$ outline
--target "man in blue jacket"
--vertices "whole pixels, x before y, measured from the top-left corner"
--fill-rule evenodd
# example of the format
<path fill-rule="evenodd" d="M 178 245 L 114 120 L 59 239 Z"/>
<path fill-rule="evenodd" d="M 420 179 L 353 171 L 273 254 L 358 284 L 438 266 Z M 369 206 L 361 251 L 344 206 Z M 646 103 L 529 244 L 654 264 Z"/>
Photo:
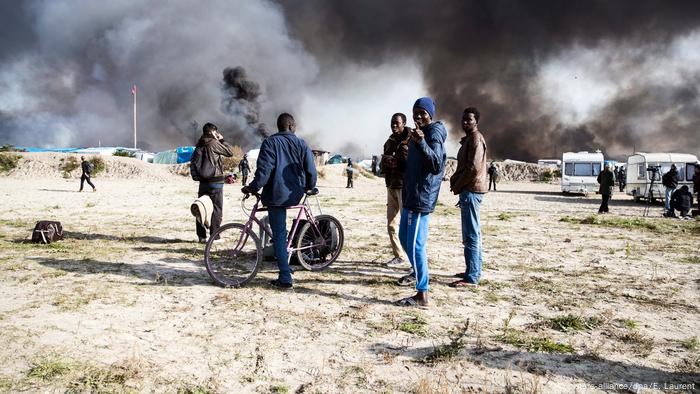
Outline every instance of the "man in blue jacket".
<path fill-rule="evenodd" d="M 430 97 L 421 97 L 414 103 L 413 116 L 416 128 L 411 130 L 402 191 L 403 208 L 399 228 L 399 238 L 413 268 L 413 272 L 399 279 L 398 284 L 404 286 L 414 284 L 417 292 L 414 296 L 399 300 L 397 304 L 403 306 L 428 306 L 428 287 L 429 279 L 426 246 L 428 234 L 429 214 L 434 211 L 436 205 L 445 168 L 446 154 L 443 146 L 447 136 L 447 130 L 441 122 L 434 122 L 435 114 L 435 104 Z"/>
<path fill-rule="evenodd" d="M 296 126 L 293 116 L 287 113 L 283 113 L 276 119 L 279 132 L 266 139 L 262 144 L 257 160 L 257 166 L 254 179 L 248 186 L 244 186 L 241 191 L 246 194 L 255 193 L 262 187 L 261 199 L 263 204 L 268 207 L 268 216 L 273 237 L 274 248 L 279 270 L 278 279 L 271 282 L 274 287 L 287 289 L 292 287 L 292 277 L 288 262 L 289 258 L 287 248 L 286 211 L 288 207 L 298 204 L 304 195 L 305 191 L 313 189 L 316 185 L 317 177 L 313 154 L 307 144 L 295 135 Z"/>

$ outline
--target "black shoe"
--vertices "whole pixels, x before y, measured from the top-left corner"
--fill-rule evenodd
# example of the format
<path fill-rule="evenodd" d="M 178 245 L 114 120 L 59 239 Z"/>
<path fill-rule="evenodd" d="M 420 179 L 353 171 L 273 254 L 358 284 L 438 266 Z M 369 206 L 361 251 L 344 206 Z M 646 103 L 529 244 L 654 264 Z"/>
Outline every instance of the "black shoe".
<path fill-rule="evenodd" d="M 198 239 L 198 243 L 202 243 L 202 244 L 207 242 L 207 239 L 205 238 L 199 237 Z"/>
<path fill-rule="evenodd" d="M 278 279 L 271 281 L 270 283 L 273 287 L 281 289 L 290 289 L 293 287 L 292 283 L 286 283 L 282 282 Z"/>
<path fill-rule="evenodd" d="M 403 276 L 396 281 L 396 284 L 400 286 L 410 286 L 415 284 L 416 283 L 416 279 L 413 272 Z"/>

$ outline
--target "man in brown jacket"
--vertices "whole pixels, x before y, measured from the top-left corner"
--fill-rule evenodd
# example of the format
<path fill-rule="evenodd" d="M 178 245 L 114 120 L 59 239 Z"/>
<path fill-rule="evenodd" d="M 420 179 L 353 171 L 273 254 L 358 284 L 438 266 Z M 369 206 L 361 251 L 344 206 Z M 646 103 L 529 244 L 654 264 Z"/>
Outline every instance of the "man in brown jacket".
<path fill-rule="evenodd" d="M 394 257 L 386 263 L 389 266 L 398 267 L 402 266 L 408 262 L 398 237 L 398 232 L 400 213 L 402 210 L 402 194 L 403 180 L 408 149 L 409 128 L 406 127 L 406 115 L 402 113 L 397 113 L 392 116 L 390 126 L 392 133 L 385 143 L 380 165 L 381 170 L 385 176 L 385 182 L 387 189 L 387 228 Z"/>
<path fill-rule="evenodd" d="M 483 260 L 480 227 L 480 207 L 484 194 L 488 191 L 487 168 L 487 149 L 485 141 L 478 129 L 480 114 L 476 108 L 469 107 L 464 110 L 462 118 L 462 128 L 467 135 L 460 140 L 461 146 L 458 153 L 458 160 L 457 169 L 450 179 L 451 192 L 459 195 L 459 204 L 461 212 L 462 235 L 466 268 L 465 272 L 455 275 L 461 279 L 449 285 L 453 287 L 468 287 L 477 286 L 480 278 Z"/>

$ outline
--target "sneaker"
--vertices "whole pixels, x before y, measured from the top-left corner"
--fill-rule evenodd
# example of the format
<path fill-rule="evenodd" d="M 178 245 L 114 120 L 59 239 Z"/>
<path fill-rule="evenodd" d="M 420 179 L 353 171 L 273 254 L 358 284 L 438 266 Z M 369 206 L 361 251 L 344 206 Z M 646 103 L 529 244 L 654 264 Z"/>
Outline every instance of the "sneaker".
<path fill-rule="evenodd" d="M 410 286 L 415 284 L 416 282 L 415 274 L 412 272 L 408 274 L 403 276 L 397 280 L 396 284 L 400 286 Z"/>
<path fill-rule="evenodd" d="M 405 265 L 405 261 L 402 258 L 396 257 L 386 262 L 386 266 L 391 267 L 402 267 Z"/>
<path fill-rule="evenodd" d="M 213 242 L 213 243 L 218 244 L 223 243 L 224 241 L 223 239 L 219 238 L 217 240 L 216 238 Z"/>
<path fill-rule="evenodd" d="M 451 283 L 447 286 L 454 288 L 474 288 L 478 287 L 478 284 L 476 283 L 469 282 L 463 279 Z"/>
<path fill-rule="evenodd" d="M 282 282 L 278 279 L 274 280 L 269 283 L 274 287 L 280 289 L 290 289 L 294 286 L 293 285 L 292 283 L 286 283 Z"/>
<path fill-rule="evenodd" d="M 207 239 L 205 238 L 199 237 L 198 239 L 198 243 L 199 243 L 203 244 L 207 242 Z"/>

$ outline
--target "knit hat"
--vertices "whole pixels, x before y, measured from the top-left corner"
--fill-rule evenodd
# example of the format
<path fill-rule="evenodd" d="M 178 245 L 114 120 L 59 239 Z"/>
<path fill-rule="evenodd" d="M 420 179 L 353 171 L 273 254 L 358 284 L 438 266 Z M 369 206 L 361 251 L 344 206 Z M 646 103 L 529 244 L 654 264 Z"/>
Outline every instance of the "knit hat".
<path fill-rule="evenodd" d="M 415 101 L 413 108 L 420 108 L 425 110 L 430 115 L 431 119 L 435 120 L 435 105 L 433 101 L 430 97 L 422 97 L 420 98 Z"/>

